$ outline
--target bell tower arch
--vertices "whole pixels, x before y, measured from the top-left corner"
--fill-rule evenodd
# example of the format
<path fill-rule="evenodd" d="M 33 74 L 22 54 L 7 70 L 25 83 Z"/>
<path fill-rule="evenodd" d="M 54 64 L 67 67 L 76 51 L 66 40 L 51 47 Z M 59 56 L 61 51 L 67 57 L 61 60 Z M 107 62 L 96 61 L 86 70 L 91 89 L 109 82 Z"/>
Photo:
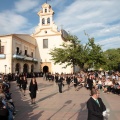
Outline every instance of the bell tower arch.
<path fill-rule="evenodd" d="M 53 22 L 53 18 L 54 12 L 52 9 L 52 8 L 49 4 L 45 3 L 42 5 L 42 9 L 38 12 L 39 20 L 39 25 L 42 27 L 47 27 L 45 26 L 49 27 L 47 26 L 52 26 Z"/>

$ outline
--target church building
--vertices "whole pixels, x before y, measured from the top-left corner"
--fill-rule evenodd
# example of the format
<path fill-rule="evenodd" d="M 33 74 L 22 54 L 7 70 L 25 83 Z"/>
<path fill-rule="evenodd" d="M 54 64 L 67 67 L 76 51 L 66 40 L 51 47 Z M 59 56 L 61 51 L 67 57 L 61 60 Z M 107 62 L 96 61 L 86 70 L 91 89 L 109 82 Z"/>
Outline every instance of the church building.
<path fill-rule="evenodd" d="M 53 18 L 54 12 L 49 4 L 45 3 L 42 5 L 42 9 L 38 12 L 39 20 L 38 26 L 35 29 L 35 30 L 32 35 L 24 34 L 16 34 L 4 35 L 0 35 L 0 48 L 1 46 L 0 53 L 0 65 L 1 63 L 0 73 L 12 73 L 31 72 L 50 72 L 54 74 L 55 73 L 71 73 L 73 72 L 73 68 L 70 66 L 69 65 L 66 69 L 65 66 L 65 64 L 60 65 L 58 64 L 54 64 L 54 61 L 51 60 L 51 55 L 49 54 L 52 49 L 61 47 L 60 45 L 65 42 L 65 37 L 67 34 L 68 33 L 64 30 L 58 30 L 58 28 L 56 24 L 54 23 Z"/>

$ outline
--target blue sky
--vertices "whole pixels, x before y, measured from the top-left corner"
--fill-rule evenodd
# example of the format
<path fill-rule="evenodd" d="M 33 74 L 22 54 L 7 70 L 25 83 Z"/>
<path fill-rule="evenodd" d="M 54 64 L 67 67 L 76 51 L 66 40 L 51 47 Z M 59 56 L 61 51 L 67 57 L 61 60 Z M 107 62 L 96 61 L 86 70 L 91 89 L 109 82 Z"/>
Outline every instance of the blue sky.
<path fill-rule="evenodd" d="M 55 13 L 54 17 L 54 21 L 55 23 L 58 27 L 58 29 L 61 29 L 61 27 L 72 34 L 77 36 L 81 42 L 83 44 L 87 42 L 88 41 L 86 36 L 84 34 L 84 30 L 91 37 L 95 37 L 95 43 L 101 45 L 103 50 L 105 50 L 113 48 L 120 48 L 120 0 L 52 0 L 47 2 L 50 4 Z M 7 34 L 12 34 L 17 33 L 24 34 L 22 33 L 28 34 L 32 34 L 34 31 L 39 22 L 39 17 L 37 14 L 41 9 L 41 5 L 45 3 L 47 1 L 45 0 L 0 0 L 0 35 Z"/>

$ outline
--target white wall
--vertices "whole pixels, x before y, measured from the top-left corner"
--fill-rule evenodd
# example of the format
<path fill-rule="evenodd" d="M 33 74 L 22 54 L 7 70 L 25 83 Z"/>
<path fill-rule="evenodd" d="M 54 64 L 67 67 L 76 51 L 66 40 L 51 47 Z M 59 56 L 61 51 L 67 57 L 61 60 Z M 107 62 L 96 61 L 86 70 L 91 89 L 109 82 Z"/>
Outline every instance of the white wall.
<path fill-rule="evenodd" d="M 6 56 L 6 58 L 4 59 L 0 59 L 0 73 L 5 73 L 5 65 L 7 65 L 6 68 L 6 73 L 9 73 L 11 71 L 11 67 L 12 59 L 11 60 L 12 54 L 12 49 L 11 44 L 12 46 L 12 40 L 11 36 L 6 36 L 4 37 L 0 37 L 1 41 L 1 46 L 4 46 L 4 53 Z"/>

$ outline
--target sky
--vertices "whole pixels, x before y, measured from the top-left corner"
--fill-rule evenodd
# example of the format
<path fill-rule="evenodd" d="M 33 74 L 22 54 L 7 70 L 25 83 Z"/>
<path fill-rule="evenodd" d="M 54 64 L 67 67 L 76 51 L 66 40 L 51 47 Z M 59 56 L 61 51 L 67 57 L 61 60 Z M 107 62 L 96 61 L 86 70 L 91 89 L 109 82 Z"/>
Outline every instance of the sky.
<path fill-rule="evenodd" d="M 85 35 L 86 32 L 90 38 L 93 37 L 95 38 L 95 43 L 101 45 L 103 51 L 108 50 L 106 49 L 120 48 L 120 0 L 48 0 L 47 4 L 50 4 L 55 13 L 54 16 L 54 21 L 55 23 L 58 27 L 58 29 L 63 29 L 73 35 L 76 35 L 81 42 L 81 44 L 84 44 L 88 42 L 88 36 Z M 41 6 L 47 1 L 45 0 L 0 0 L 0 35 L 13 34 L 30 34 L 34 33 L 35 28 L 39 23 L 39 16 L 36 14 L 42 9 Z"/>

